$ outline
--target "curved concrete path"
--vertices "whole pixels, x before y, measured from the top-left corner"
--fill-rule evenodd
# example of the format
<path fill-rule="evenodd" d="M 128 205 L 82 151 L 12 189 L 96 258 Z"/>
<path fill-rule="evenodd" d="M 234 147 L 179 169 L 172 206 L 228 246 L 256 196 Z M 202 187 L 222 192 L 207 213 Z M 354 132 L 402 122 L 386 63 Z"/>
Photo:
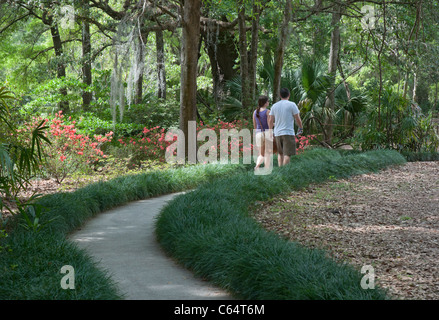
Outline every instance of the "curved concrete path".
<path fill-rule="evenodd" d="M 108 270 L 113 279 L 118 283 L 120 289 L 125 295 L 125 299 L 132 300 L 162 300 L 233 299 L 227 293 L 196 277 L 189 271 L 176 264 L 171 258 L 165 255 L 156 240 L 154 232 L 155 218 L 165 204 L 179 194 L 170 194 L 165 196 L 132 202 L 128 204 L 99 214 L 88 222 L 79 230 L 71 234 L 69 238 L 75 242 L 99 262 L 101 267 Z"/>

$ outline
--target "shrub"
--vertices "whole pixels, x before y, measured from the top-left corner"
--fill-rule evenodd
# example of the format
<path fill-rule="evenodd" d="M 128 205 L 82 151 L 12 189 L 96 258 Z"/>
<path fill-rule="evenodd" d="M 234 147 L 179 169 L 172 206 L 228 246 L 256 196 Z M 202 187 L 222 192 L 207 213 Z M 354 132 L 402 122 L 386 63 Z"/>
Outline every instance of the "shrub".
<path fill-rule="evenodd" d="M 439 161 L 439 152 L 412 152 L 404 151 L 400 153 L 410 162 L 421 161 Z"/>
<path fill-rule="evenodd" d="M 141 133 L 133 137 L 119 138 L 120 148 L 124 149 L 125 154 L 129 156 L 131 165 L 139 165 L 142 160 L 153 159 L 163 162 L 165 161 L 165 155 L 166 147 L 171 143 L 166 141 L 165 140 L 165 129 L 158 126 L 149 129 L 145 127 Z"/>
<path fill-rule="evenodd" d="M 100 148 L 103 144 L 111 141 L 113 133 L 109 132 L 104 136 L 100 135 L 96 135 L 92 138 L 86 135 L 78 134 L 74 122 L 70 125 L 64 123 L 64 116 L 60 110 L 53 119 L 43 119 L 45 125 L 49 125 L 49 130 L 45 136 L 51 141 L 50 145 L 44 146 L 43 150 L 45 157 L 43 164 L 45 171 L 59 183 L 60 183 L 68 176 L 79 170 L 86 172 L 92 168 L 97 166 L 106 156 Z M 25 124 L 23 130 L 30 130 L 38 123 L 42 121 L 42 118 L 34 117 L 33 122 Z"/>
<path fill-rule="evenodd" d="M 145 127 L 141 133 L 133 137 L 118 138 L 118 140 L 125 153 L 128 153 L 132 163 L 138 165 L 140 161 L 148 159 L 154 159 L 163 162 L 165 161 L 166 148 L 174 141 L 166 141 L 166 133 L 165 129 L 158 126 L 149 129 Z M 202 122 L 197 124 L 196 130 L 197 134 L 203 129 L 207 129 L 214 130 L 218 138 L 220 135 L 220 130 L 223 129 L 227 130 L 234 129 L 240 130 L 247 127 L 247 123 L 238 120 L 229 123 L 220 121 L 218 124 L 211 126 L 203 124 Z M 228 144 L 228 154 L 230 155 L 235 148 L 239 148 L 241 155 L 246 147 L 244 146 L 242 141 L 236 141 L 236 143 L 232 142 Z M 218 140 L 216 148 L 213 152 L 219 150 L 221 141 Z M 205 141 L 197 141 L 198 146 L 204 145 Z M 253 149 L 253 145 L 249 145 L 250 151 Z"/>
<path fill-rule="evenodd" d="M 88 112 L 86 113 L 72 114 L 70 119 L 65 119 L 65 124 L 72 124 L 75 120 L 75 127 L 78 133 L 85 135 L 91 136 L 96 135 L 104 135 L 110 131 L 114 132 L 114 138 L 133 136 L 141 132 L 144 126 L 136 123 L 131 123 L 119 122 L 113 123 L 113 120 L 103 119 L 98 115 L 94 113 Z"/>
<path fill-rule="evenodd" d="M 29 180 L 38 170 L 41 159 L 41 149 L 44 143 L 49 142 L 45 136 L 46 127 L 43 120 L 36 122 L 32 128 L 25 132 L 17 128 L 15 124 L 20 121 L 16 116 L 10 113 L 10 103 L 16 99 L 10 90 L 5 87 L 0 87 L 0 196 L 6 195 L 9 198 L 15 198 L 19 191 L 27 185 Z M 0 205 L 2 205 L 2 200 L 0 197 Z"/>
<path fill-rule="evenodd" d="M 439 138 L 435 131 L 434 124 L 432 120 L 432 112 L 426 115 L 421 112 L 421 109 L 406 99 L 400 94 L 389 89 L 383 92 L 381 111 L 376 106 L 365 113 L 365 120 L 363 125 L 356 130 L 354 138 L 354 143 L 363 150 L 380 149 L 394 149 L 405 152 L 435 152 L 439 146 Z"/>

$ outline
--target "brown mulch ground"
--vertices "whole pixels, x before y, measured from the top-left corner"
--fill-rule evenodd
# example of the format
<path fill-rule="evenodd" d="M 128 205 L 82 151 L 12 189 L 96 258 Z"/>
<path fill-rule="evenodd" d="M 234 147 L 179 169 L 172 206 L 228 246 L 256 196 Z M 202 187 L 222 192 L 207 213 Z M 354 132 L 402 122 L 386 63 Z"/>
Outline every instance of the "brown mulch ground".
<path fill-rule="evenodd" d="M 376 277 L 376 284 L 387 289 L 395 299 L 439 300 L 439 161 L 434 162 L 415 162 L 388 169 L 379 173 L 365 174 L 348 179 L 311 186 L 305 190 L 292 193 L 288 196 L 265 203 L 255 213 L 255 218 L 265 227 L 309 247 L 326 249 L 329 255 L 341 261 L 347 261 L 360 269 L 363 265 L 373 265 Z"/>
<path fill-rule="evenodd" d="M 44 195 L 51 194 L 59 192 L 70 192 L 74 191 L 85 184 L 95 182 L 92 177 L 89 179 L 71 180 L 66 182 L 62 184 L 57 183 L 54 179 L 38 179 L 32 180 L 30 185 L 27 185 L 26 189 L 21 190 L 17 196 L 23 203 L 33 195 Z M 3 203 L 7 206 L 16 213 L 17 204 L 16 206 L 15 201 L 10 200 L 6 198 L 1 193 Z M 11 216 L 11 212 L 4 207 L 0 214 L 0 218 L 5 219 Z"/>

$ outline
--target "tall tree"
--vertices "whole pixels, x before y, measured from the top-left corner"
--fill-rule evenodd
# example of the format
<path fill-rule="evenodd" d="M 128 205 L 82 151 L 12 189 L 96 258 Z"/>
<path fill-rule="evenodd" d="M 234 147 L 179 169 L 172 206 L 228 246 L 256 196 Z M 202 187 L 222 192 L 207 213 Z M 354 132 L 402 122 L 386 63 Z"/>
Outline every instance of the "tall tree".
<path fill-rule="evenodd" d="M 279 39 L 277 47 L 275 53 L 274 66 L 273 89 L 273 102 L 277 102 L 280 98 L 281 80 L 282 71 L 285 49 L 288 39 L 288 35 L 289 23 L 291 19 L 292 15 L 292 0 L 286 0 L 285 5 L 284 16 L 282 24 L 279 33 Z"/>
<path fill-rule="evenodd" d="M 89 87 L 92 85 L 92 77 L 91 54 L 91 43 L 90 28 L 90 24 L 86 19 L 82 19 L 82 60 L 83 58 L 82 74 L 83 84 Z M 86 89 L 82 92 L 83 106 L 83 111 L 90 111 L 90 105 L 93 95 L 91 91 Z M 82 6 L 84 16 L 87 17 L 89 16 L 89 6 L 88 1 L 83 1 Z"/>
<path fill-rule="evenodd" d="M 256 71 L 258 55 L 259 30 L 259 25 L 261 10 L 260 4 L 256 1 L 253 1 L 253 8 L 251 34 L 251 47 L 250 51 L 249 72 L 249 90 L 250 88 L 249 97 L 252 102 L 256 101 Z"/>
<path fill-rule="evenodd" d="M 201 0 L 185 0 L 182 10 L 182 18 L 181 65 L 180 109 L 180 128 L 183 132 L 185 136 L 185 154 L 190 162 L 196 162 L 196 151 L 194 155 L 192 150 L 189 149 L 189 121 L 195 121 L 197 114 L 196 105 L 198 60 L 200 31 L 200 22 Z M 188 151 L 192 151 L 191 155 Z"/>
<path fill-rule="evenodd" d="M 156 32 L 156 43 L 157 65 L 157 94 L 158 98 L 166 99 L 166 81 L 165 58 L 164 41 L 163 36 L 163 30 L 159 29 Z"/>
<path fill-rule="evenodd" d="M 50 26 L 50 30 L 52 38 L 55 53 L 57 60 L 57 76 L 60 80 L 66 77 L 66 67 L 64 62 L 62 42 L 57 22 L 54 19 L 50 10 L 43 10 L 42 20 L 44 24 Z M 61 96 L 64 96 L 63 100 L 59 103 L 59 107 L 64 114 L 69 112 L 69 103 L 67 100 L 67 88 L 64 87 L 60 89 Z"/>
<path fill-rule="evenodd" d="M 213 94 L 215 102 L 218 108 L 219 102 L 224 93 L 224 84 L 229 80 L 231 80 L 236 77 L 237 72 L 235 66 L 239 55 L 236 49 L 237 45 L 236 41 L 232 33 L 229 29 L 223 28 L 218 24 L 212 24 L 201 30 L 211 67 L 213 84 Z"/>
<path fill-rule="evenodd" d="M 150 31 L 144 30 L 143 19 L 141 19 L 140 27 L 137 44 L 138 48 L 137 53 L 138 55 L 137 60 L 139 64 L 139 72 L 137 80 L 135 86 L 135 104 L 141 104 L 143 97 L 143 89 L 144 71 L 145 51 L 144 49 L 148 40 L 149 32 Z"/>
<path fill-rule="evenodd" d="M 238 0 L 238 15 L 239 37 L 239 42 L 240 64 L 241 86 L 241 97 L 242 105 L 244 110 L 250 110 L 252 102 L 250 95 L 249 66 L 247 37 L 246 33 L 247 33 L 246 21 L 245 12 L 245 0 Z"/>
<path fill-rule="evenodd" d="M 325 131 L 326 135 L 324 139 L 327 144 L 331 145 L 332 138 L 333 132 L 333 116 L 335 108 L 335 77 L 337 70 L 337 62 L 339 57 L 340 41 L 340 29 L 339 25 L 341 20 L 342 6 L 338 2 L 334 7 L 334 11 L 332 12 L 331 29 L 332 27 L 331 38 L 330 51 L 329 58 L 328 73 L 331 77 L 332 84 L 329 88 L 325 103 L 326 116 L 325 127 Z"/>

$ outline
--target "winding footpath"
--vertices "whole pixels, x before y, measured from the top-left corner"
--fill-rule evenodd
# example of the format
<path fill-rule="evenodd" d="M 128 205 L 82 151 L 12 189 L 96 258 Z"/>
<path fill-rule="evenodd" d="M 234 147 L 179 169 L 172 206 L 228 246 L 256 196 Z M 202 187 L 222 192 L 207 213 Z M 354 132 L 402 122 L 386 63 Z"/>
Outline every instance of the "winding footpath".
<path fill-rule="evenodd" d="M 99 214 L 79 230 L 71 234 L 70 239 L 86 250 L 100 265 L 104 269 L 106 269 L 118 285 L 126 300 L 214 300 L 233 299 L 229 294 L 205 281 L 196 277 L 189 271 L 180 266 L 163 252 L 156 240 L 154 230 L 155 218 L 166 204 L 179 194 L 177 193 L 149 199 L 132 202 L 126 205 Z"/>

